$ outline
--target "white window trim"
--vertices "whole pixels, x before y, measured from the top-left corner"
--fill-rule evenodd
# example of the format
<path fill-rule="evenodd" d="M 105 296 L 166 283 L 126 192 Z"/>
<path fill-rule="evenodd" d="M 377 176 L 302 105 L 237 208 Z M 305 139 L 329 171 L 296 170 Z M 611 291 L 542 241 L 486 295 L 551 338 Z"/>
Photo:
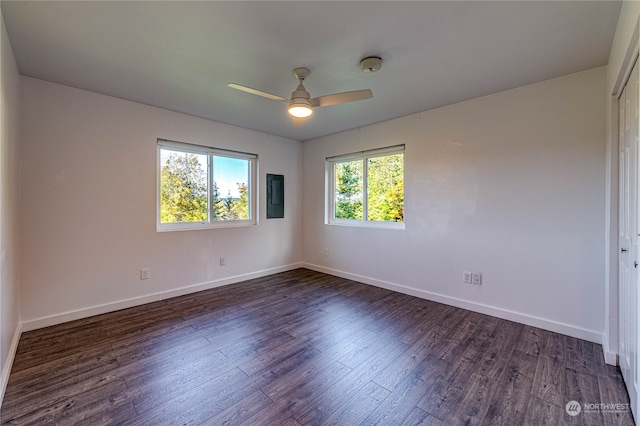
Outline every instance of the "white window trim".
<path fill-rule="evenodd" d="M 258 206 L 257 201 L 258 181 L 258 156 L 254 154 L 191 144 L 166 140 L 157 139 L 157 168 L 156 183 L 157 190 L 156 213 L 156 232 L 185 231 L 189 230 L 246 227 L 258 225 Z M 198 222 L 176 223 L 162 223 L 160 218 L 161 206 L 161 152 L 162 148 L 174 149 L 195 154 L 223 156 L 233 158 L 246 159 L 250 162 L 248 183 L 249 201 L 249 208 L 250 220 L 212 221 L 210 207 L 208 213 L 209 217 L 208 221 Z M 208 191 L 207 195 L 210 206 L 212 196 L 211 191 L 213 187 L 213 161 L 208 161 Z"/>
<path fill-rule="evenodd" d="M 405 230 L 405 222 L 393 222 L 351 219 L 339 219 L 335 218 L 335 164 L 339 162 L 343 162 L 351 160 L 362 160 L 366 163 L 367 159 L 377 157 L 396 154 L 405 154 L 405 145 L 403 144 L 383 148 L 357 152 L 336 156 L 326 158 L 325 167 L 325 197 L 326 203 L 325 218 L 325 224 L 330 225 L 353 227 Z M 366 195 L 368 169 L 364 167 L 363 184 L 363 212 L 366 212 L 367 204 L 367 193 Z M 406 167 L 403 170 L 403 178 L 406 183 Z"/>

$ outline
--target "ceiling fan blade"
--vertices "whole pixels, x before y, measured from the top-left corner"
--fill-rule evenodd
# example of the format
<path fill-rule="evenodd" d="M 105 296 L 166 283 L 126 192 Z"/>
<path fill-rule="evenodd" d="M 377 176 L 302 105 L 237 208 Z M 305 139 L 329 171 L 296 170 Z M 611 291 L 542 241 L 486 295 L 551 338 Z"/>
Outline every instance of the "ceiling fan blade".
<path fill-rule="evenodd" d="M 283 101 L 288 102 L 288 100 L 280 96 L 271 94 L 266 92 L 255 89 L 245 86 L 233 83 L 228 83 L 228 87 L 243 91 L 252 94 L 260 96 L 266 98 L 279 101 Z"/>
<path fill-rule="evenodd" d="M 351 91 L 317 97 L 310 100 L 312 106 L 327 106 L 346 103 L 362 100 L 368 99 L 373 97 L 373 92 L 369 89 L 365 89 L 363 90 Z"/>

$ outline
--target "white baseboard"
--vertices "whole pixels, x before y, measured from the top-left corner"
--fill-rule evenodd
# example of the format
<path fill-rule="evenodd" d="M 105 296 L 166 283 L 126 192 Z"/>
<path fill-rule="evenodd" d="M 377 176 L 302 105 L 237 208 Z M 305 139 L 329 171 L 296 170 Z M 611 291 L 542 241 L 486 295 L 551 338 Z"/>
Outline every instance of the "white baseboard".
<path fill-rule="evenodd" d="M 76 310 L 50 316 L 25 321 L 22 325 L 22 329 L 24 332 L 33 330 L 93 316 L 157 301 L 231 284 L 251 279 L 258 278 L 303 267 L 303 263 L 300 262 L 291 264 L 224 278 L 207 282 L 191 285 L 171 290 L 105 304 Z"/>
<path fill-rule="evenodd" d="M 607 364 L 616 365 L 617 361 L 617 354 L 608 348 L 608 341 L 602 333 L 550 320 L 500 308 L 469 301 L 402 285 L 305 262 L 298 262 L 292 264 L 234 276 L 125 300 L 91 307 L 26 321 L 20 325 L 20 329 L 12 344 L 12 354 L 15 354 L 20 333 L 79 319 L 179 296 L 273 274 L 303 267 L 312 270 L 336 276 L 441 303 L 555 332 L 597 343 L 603 346 L 604 357 Z M 2 377 L 2 396 L 11 367 L 11 362 L 8 366 L 3 366 Z M 13 355 L 9 360 L 13 362 Z"/>
<path fill-rule="evenodd" d="M 600 344 L 604 343 L 602 333 L 566 324 L 505 309 L 469 301 L 389 282 L 322 266 L 303 262 L 303 267 L 316 271 L 336 276 L 402 293 L 488 315 L 563 334 Z"/>
<path fill-rule="evenodd" d="M 3 401 L 10 374 L 20 338 L 23 330 L 23 325 L 20 321 L 17 326 L 9 349 L 7 358 L 2 368 L 0 379 L 0 407 Z"/>

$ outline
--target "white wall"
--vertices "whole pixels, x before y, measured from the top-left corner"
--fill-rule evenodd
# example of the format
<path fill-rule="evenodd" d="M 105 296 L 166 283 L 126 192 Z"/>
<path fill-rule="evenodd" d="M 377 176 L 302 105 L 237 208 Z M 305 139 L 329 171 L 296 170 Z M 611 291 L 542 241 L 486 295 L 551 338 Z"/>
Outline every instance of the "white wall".
<path fill-rule="evenodd" d="M 312 268 L 511 319 L 599 342 L 604 325 L 604 265 L 605 101 L 606 67 L 599 68 L 306 142 L 303 147 L 303 171 L 304 261 Z M 402 143 L 406 144 L 405 217 L 407 229 L 403 231 L 343 227 L 324 225 L 325 157 Z M 484 273 L 482 288 L 461 283 L 464 270 Z M 324 248 L 329 248 L 330 257 L 324 257 Z"/>
<path fill-rule="evenodd" d="M 19 129 L 20 93 L 20 78 L 2 17 L 0 12 L 1 71 L 0 112 L 0 366 L 1 370 L 0 383 L 0 405 L 3 397 L 20 333 L 19 251 L 18 230 L 19 226 L 18 203 L 19 192 L 18 165 L 18 154 L 20 135 Z"/>
<path fill-rule="evenodd" d="M 144 302 L 292 268 L 301 262 L 300 180 L 301 146 L 298 142 L 29 78 L 22 77 L 22 132 L 23 194 L 21 206 L 22 224 L 22 316 L 25 330 Z M 265 173 L 285 174 L 285 219 L 265 220 L 265 191 L 259 193 L 260 225 L 252 227 L 156 233 L 156 138 L 174 140 L 259 154 L 259 184 L 262 189 Z M 151 280 L 139 280 L 139 269 L 149 267 Z M 219 266 L 218 257 L 226 257 L 226 267 Z"/>
<path fill-rule="evenodd" d="M 604 340 L 605 354 L 611 354 L 607 361 L 611 363 L 615 362 L 614 354 L 618 353 L 618 213 L 618 134 L 617 130 L 618 116 L 618 107 L 617 96 L 624 83 L 625 72 L 633 58 L 633 48 L 637 49 L 636 43 L 638 36 L 638 20 L 640 16 L 640 1 L 625 1 L 622 5 L 614 39 L 610 53 L 607 74 L 607 82 L 605 95 L 606 109 L 606 133 L 607 137 L 606 156 L 606 178 L 605 223 L 605 273 L 606 279 Z"/>

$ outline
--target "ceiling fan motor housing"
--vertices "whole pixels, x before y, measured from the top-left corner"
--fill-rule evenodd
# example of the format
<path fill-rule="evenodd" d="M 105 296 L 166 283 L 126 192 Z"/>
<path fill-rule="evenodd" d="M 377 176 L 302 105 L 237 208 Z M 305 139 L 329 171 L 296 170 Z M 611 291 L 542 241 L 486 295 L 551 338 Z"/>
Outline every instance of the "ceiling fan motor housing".
<path fill-rule="evenodd" d="M 296 90 L 292 92 L 291 96 L 291 100 L 304 99 L 308 100 L 310 99 L 310 95 L 308 91 L 306 91 L 306 90 L 302 83 L 300 83 L 296 89 Z"/>

